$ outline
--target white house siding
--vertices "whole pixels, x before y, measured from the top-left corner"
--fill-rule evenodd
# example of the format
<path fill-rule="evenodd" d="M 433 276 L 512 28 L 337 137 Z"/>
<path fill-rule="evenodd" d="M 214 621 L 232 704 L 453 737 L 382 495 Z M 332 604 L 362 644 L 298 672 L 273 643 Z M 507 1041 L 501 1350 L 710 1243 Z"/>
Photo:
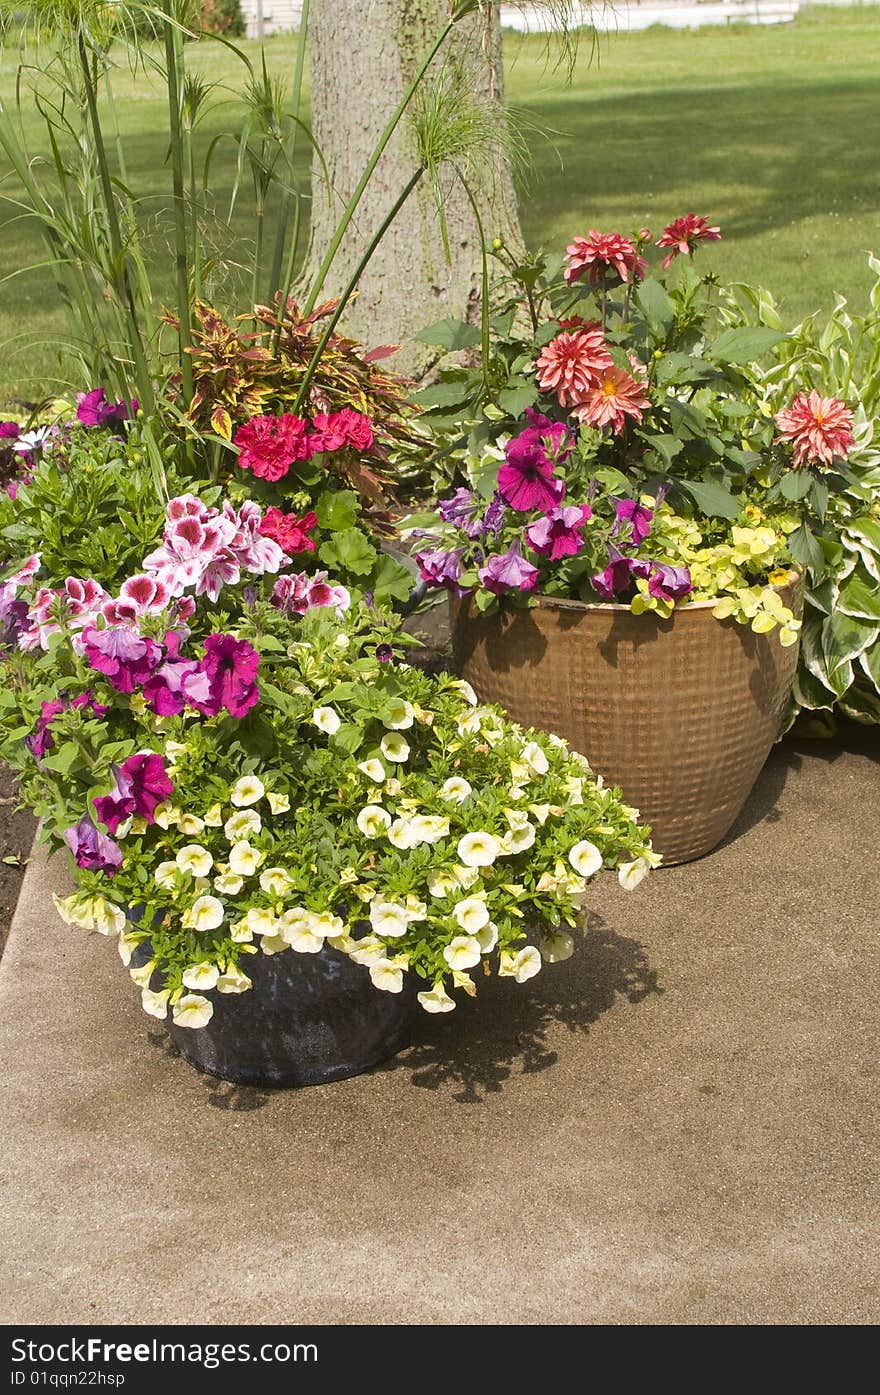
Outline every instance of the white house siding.
<path fill-rule="evenodd" d="M 248 38 L 258 38 L 260 26 L 259 15 L 262 9 L 263 35 L 288 31 L 298 28 L 300 22 L 302 9 L 302 0 L 241 0 Z"/>

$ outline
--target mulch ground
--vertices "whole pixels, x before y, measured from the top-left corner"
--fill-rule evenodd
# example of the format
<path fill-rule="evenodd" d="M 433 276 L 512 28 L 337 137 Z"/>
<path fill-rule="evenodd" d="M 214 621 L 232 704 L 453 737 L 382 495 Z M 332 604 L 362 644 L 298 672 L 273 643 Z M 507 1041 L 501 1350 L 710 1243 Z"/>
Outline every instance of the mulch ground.
<path fill-rule="evenodd" d="M 5 944 L 17 903 L 20 889 L 34 837 L 36 822 L 27 810 L 18 810 L 16 788 L 11 772 L 0 765 L 0 955 Z"/>

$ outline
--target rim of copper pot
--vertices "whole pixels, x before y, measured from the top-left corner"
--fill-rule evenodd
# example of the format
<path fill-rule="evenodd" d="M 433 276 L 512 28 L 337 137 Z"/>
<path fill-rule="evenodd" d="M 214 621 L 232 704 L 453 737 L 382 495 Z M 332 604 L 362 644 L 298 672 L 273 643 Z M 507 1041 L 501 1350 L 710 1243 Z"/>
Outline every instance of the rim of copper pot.
<path fill-rule="evenodd" d="M 629 604 L 613 602 L 582 602 L 573 598 L 549 596 L 539 594 L 534 597 L 536 607 L 554 609 L 604 612 L 613 611 L 632 614 Z M 698 610 L 714 609 L 717 599 L 689 603 L 675 607 L 669 619 Z M 793 569 L 789 571 L 787 581 L 774 583 L 773 590 L 783 591 L 797 584 L 801 579 L 801 573 Z M 643 611 L 644 616 L 652 615 L 659 619 L 655 611 Z"/>

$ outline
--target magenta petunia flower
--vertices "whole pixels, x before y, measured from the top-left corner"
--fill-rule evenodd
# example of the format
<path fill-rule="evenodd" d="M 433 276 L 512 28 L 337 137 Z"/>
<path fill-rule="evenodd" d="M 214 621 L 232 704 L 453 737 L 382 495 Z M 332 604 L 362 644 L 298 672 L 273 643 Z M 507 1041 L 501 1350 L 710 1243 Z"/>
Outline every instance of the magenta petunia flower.
<path fill-rule="evenodd" d="M 708 240 L 721 240 L 721 234 L 718 226 L 710 226 L 705 218 L 691 212 L 676 219 L 666 227 L 657 241 L 657 246 L 671 249 L 661 264 L 665 270 L 677 255 L 691 255 L 700 242 Z"/>
<path fill-rule="evenodd" d="M 91 626 L 82 632 L 85 658 L 92 668 L 105 675 L 112 686 L 121 693 L 129 694 L 146 682 L 162 661 L 162 648 L 158 643 L 141 635 L 137 629 L 128 625 L 117 625 L 100 631 Z"/>
<path fill-rule="evenodd" d="M 554 422 L 531 409 L 526 409 L 531 425 L 507 442 L 505 449 L 506 463 L 500 468 L 498 476 L 498 490 L 504 501 L 517 511 L 547 510 L 558 505 L 565 494 L 565 482 L 555 476 L 555 464 L 570 454 L 569 433 L 564 423 Z"/>
<path fill-rule="evenodd" d="M 538 578 L 538 569 L 523 558 L 519 542 L 514 542 L 505 554 L 491 556 L 486 563 L 478 572 L 480 582 L 487 589 L 500 595 L 508 590 L 530 591 L 534 589 Z"/>
<path fill-rule="evenodd" d="M 628 545 L 636 548 L 643 542 L 650 532 L 654 514 L 652 510 L 634 499 L 621 499 L 616 506 L 616 516 L 611 535 L 620 538 L 623 534 L 623 538 L 619 545 Z"/>
<path fill-rule="evenodd" d="M 85 427 L 102 427 L 110 425 L 120 425 L 131 416 L 135 416 L 140 407 L 137 399 L 133 399 L 130 404 L 122 400 L 112 404 L 106 397 L 103 387 L 77 394 L 76 418 Z"/>
<path fill-rule="evenodd" d="M 121 766 L 114 766 L 115 788 L 109 795 L 96 797 L 93 801 L 100 820 L 112 835 L 116 833 L 120 824 L 132 816 L 142 817 L 152 825 L 156 807 L 173 795 L 173 785 L 167 774 L 164 758 L 153 752 L 141 752 L 126 759 Z"/>
<path fill-rule="evenodd" d="M 595 286 L 610 272 L 624 283 L 644 277 L 647 265 L 632 241 L 618 233 L 601 233 L 591 229 L 588 237 L 576 237 L 566 250 L 568 260 L 564 274 L 567 284 L 572 285 L 588 270 L 590 285 Z"/>
<path fill-rule="evenodd" d="M 41 706 L 41 713 L 34 732 L 25 738 L 25 743 L 38 763 L 46 752 L 54 748 L 56 743 L 50 728 L 56 717 L 68 708 L 73 709 L 85 709 L 97 718 L 103 717 L 109 709 L 106 705 L 98 703 L 94 700 L 91 690 L 87 690 L 72 699 L 68 704 L 64 697 L 51 701 L 42 701 Z"/>
<path fill-rule="evenodd" d="M 561 507 L 551 510 L 544 516 L 528 526 L 525 533 L 529 546 L 533 551 L 554 561 L 566 556 L 575 555 L 583 545 L 582 527 L 593 516 L 589 505 Z"/>
<path fill-rule="evenodd" d="M 0 441 L 7 440 L 16 440 L 21 433 L 21 429 L 18 423 L 11 421 L 0 421 Z"/>
<path fill-rule="evenodd" d="M 650 575 L 652 563 L 646 560 L 624 557 L 613 545 L 609 550 L 610 561 L 604 571 L 594 575 L 591 579 L 594 587 L 601 599 L 611 601 L 631 588 L 633 577 L 646 577 Z"/>
<path fill-rule="evenodd" d="M 204 715 L 215 716 L 225 709 L 234 717 L 241 718 L 257 703 L 259 696 L 256 680 L 260 659 L 258 652 L 248 643 L 229 634 L 214 633 L 208 636 L 204 645 L 205 654 L 199 669 L 207 680 L 208 698 L 195 704 Z M 187 684 L 188 691 L 193 692 L 191 685 Z"/>
<path fill-rule="evenodd" d="M 668 601 L 680 600 L 694 589 L 689 569 L 685 566 L 677 567 L 666 564 L 654 563 L 648 582 L 649 593 L 654 597 Z"/>
<path fill-rule="evenodd" d="M 100 831 L 88 816 L 84 815 L 76 825 L 65 830 L 63 836 L 73 855 L 77 866 L 84 869 L 95 871 L 105 871 L 112 877 L 122 863 L 123 857 L 121 848 L 113 839 Z"/>

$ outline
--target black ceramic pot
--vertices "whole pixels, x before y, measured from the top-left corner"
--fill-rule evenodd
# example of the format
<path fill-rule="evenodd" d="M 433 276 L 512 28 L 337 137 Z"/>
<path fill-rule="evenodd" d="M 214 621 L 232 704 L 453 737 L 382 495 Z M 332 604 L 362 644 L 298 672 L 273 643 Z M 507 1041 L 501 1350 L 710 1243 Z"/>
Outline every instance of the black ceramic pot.
<path fill-rule="evenodd" d="M 168 1023 L 169 1033 L 184 1059 L 201 1071 L 232 1082 L 265 1087 L 291 1087 L 324 1083 L 358 1074 L 393 1055 L 405 1045 L 415 1003 L 416 986 L 406 974 L 404 991 L 395 995 L 374 988 L 367 969 L 327 945 L 317 955 L 286 950 L 271 956 L 260 953 L 242 960 L 241 966 L 252 980 L 253 988 L 240 995 L 209 994 L 215 1013 L 204 1028 L 191 1029 Z"/>

